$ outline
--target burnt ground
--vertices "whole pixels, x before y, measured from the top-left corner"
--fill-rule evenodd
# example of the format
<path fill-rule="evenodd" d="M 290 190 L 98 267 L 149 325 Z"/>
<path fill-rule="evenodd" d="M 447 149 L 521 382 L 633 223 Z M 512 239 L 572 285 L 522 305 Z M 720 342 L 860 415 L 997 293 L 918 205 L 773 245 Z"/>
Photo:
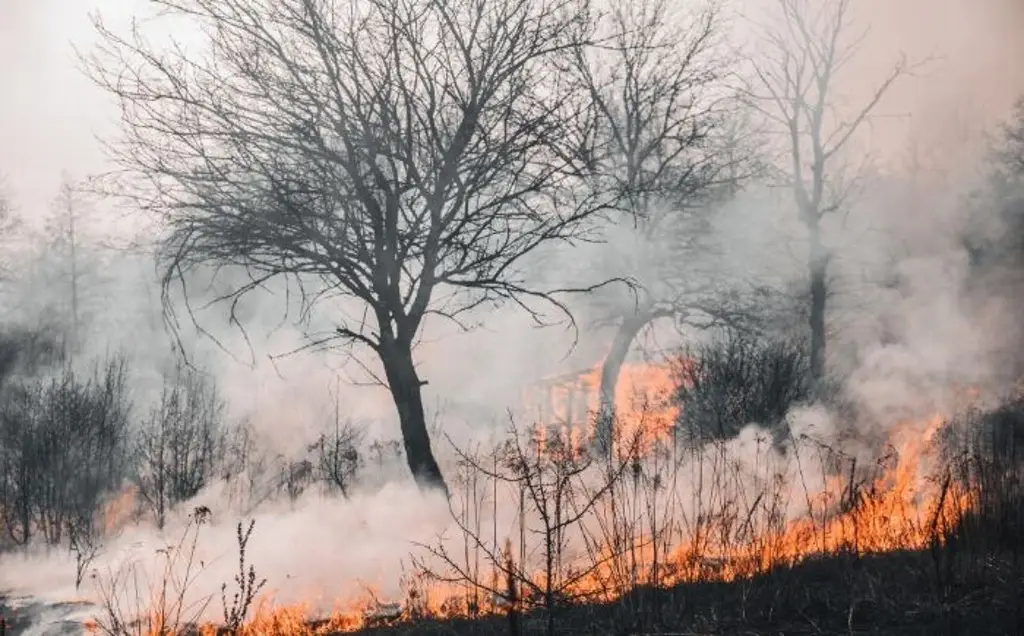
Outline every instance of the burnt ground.
<path fill-rule="evenodd" d="M 84 632 L 81 621 L 81 614 L 90 608 L 89 604 L 68 602 L 54 603 L 23 597 L 10 596 L 0 593 L 0 636 L 77 636 Z"/>
<path fill-rule="evenodd" d="M 744 581 L 692 583 L 661 590 L 641 589 L 613 603 L 559 607 L 554 616 L 554 633 L 563 636 L 635 636 L 651 634 L 682 636 L 801 636 L 805 635 L 968 636 L 1024 635 L 1024 559 L 1012 555 L 963 558 L 920 552 L 904 552 L 864 557 L 841 555 L 819 558 Z M 541 610 L 518 617 L 518 629 L 513 632 L 508 616 L 445 620 L 422 619 L 364 629 L 357 633 L 362 636 L 539 636 L 546 633 L 547 617 Z M 87 607 L 72 603 L 55 604 L 0 596 L 0 612 L 8 623 L 6 635 L 65 636 L 84 634 L 81 623 L 73 619 Z"/>
<path fill-rule="evenodd" d="M 860 635 L 925 636 L 1024 635 L 1024 564 L 1010 555 L 964 559 L 925 552 L 904 552 L 865 557 L 841 555 L 807 561 L 792 568 L 782 568 L 748 581 L 685 584 L 668 590 L 639 590 L 612 604 L 567 606 L 555 612 L 555 633 L 562 635 L 623 636 L 651 634 L 738 636 L 765 635 Z M 513 633 L 508 617 L 486 617 L 473 620 L 423 620 L 361 630 L 362 635 L 489 636 Z M 519 635 L 545 634 L 547 620 L 540 611 L 519 618 Z"/>

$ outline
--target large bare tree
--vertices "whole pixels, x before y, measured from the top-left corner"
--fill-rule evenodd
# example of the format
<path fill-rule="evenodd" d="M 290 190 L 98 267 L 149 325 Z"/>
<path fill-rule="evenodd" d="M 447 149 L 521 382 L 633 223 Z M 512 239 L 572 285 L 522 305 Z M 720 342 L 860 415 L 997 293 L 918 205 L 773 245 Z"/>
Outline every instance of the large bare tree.
<path fill-rule="evenodd" d="M 96 21 L 105 43 L 88 61 L 94 79 L 121 101 L 123 134 L 112 155 L 133 180 L 127 192 L 139 206 L 161 212 L 170 232 L 164 251 L 165 291 L 198 267 L 232 265 L 249 272 L 248 282 L 226 295 L 231 304 L 274 277 L 317 283 L 305 299 L 303 312 L 323 298 L 342 298 L 360 310 L 336 315 L 334 338 L 375 352 L 398 412 L 408 463 L 420 486 L 447 488 L 431 447 L 413 348 L 426 316 L 434 314 L 457 321 L 475 308 L 507 300 L 534 307 L 537 299 L 558 303 L 551 289 L 531 286 L 522 274 L 531 254 L 544 244 L 577 238 L 603 206 L 593 191 L 578 187 L 576 158 L 580 145 L 568 126 L 581 117 L 567 83 L 568 58 L 592 32 L 589 0 L 156 0 L 159 7 L 204 30 L 207 46 L 158 47 L 137 31 L 121 36 Z"/>
<path fill-rule="evenodd" d="M 705 327 L 738 317 L 741 312 L 718 275 L 723 269 L 712 267 L 714 247 L 709 226 L 715 200 L 732 190 L 751 166 L 740 152 L 732 103 L 722 81 L 730 59 L 722 37 L 722 13 L 718 0 L 683 7 L 668 0 L 643 0 L 616 4 L 600 24 L 609 32 L 605 46 L 580 48 L 575 62 L 582 84 L 593 105 L 593 145 L 587 165 L 587 174 L 617 195 L 619 225 L 611 232 L 627 240 L 612 241 L 610 267 L 630 272 L 635 284 L 625 294 L 613 295 L 624 287 L 611 287 L 594 296 L 601 323 L 615 327 L 614 336 L 601 368 L 596 440 L 608 450 L 612 435 L 616 389 L 622 366 L 637 337 L 655 321 L 669 318 L 688 325 Z"/>
<path fill-rule="evenodd" d="M 910 70 L 905 59 L 900 59 L 862 102 L 851 104 L 841 99 L 842 76 L 865 42 L 868 31 L 855 29 L 851 16 L 851 0 L 776 0 L 778 19 L 762 28 L 764 48 L 756 51 L 750 103 L 765 117 L 771 130 L 781 138 L 785 151 L 783 184 L 791 189 L 799 219 L 807 232 L 807 268 L 809 280 L 810 373 L 816 383 L 824 376 L 826 355 L 826 307 L 829 294 L 829 265 L 834 255 L 823 236 L 823 222 L 828 216 L 847 211 L 857 180 L 856 168 L 845 153 L 857 133 L 870 121 L 877 107 L 894 83 Z"/>

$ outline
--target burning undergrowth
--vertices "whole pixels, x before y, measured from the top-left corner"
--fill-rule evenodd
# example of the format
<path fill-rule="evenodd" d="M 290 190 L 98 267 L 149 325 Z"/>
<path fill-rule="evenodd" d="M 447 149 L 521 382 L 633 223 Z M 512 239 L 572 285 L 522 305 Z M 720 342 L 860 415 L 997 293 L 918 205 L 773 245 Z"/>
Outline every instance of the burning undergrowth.
<path fill-rule="evenodd" d="M 91 568 L 101 611 L 94 628 L 110 634 L 169 634 L 192 630 L 256 634 L 336 633 L 407 623 L 423 626 L 450 620 L 461 624 L 552 632 L 608 606 L 620 621 L 679 620 L 678 591 L 699 595 L 711 585 L 723 599 L 739 588 L 750 594 L 749 612 L 775 615 L 777 599 L 765 609 L 750 600 L 772 587 L 776 595 L 828 559 L 878 575 L 883 559 L 908 560 L 904 570 L 922 578 L 941 606 L 978 592 L 970 583 L 986 576 L 1019 582 L 1021 572 L 1007 565 L 1021 548 L 1021 457 L 1016 449 L 1024 408 L 1018 400 L 987 411 L 970 391 L 958 412 L 929 414 L 889 424 L 886 439 L 874 445 L 849 434 L 856 426 L 822 405 L 797 406 L 785 412 L 784 437 L 771 425 L 749 425 L 721 440 L 679 435 L 680 410 L 657 382 L 617 416 L 615 444 L 609 453 L 592 443 L 593 427 L 553 405 L 547 425 L 523 426 L 512 420 L 500 445 L 453 446 L 446 463 L 453 491 L 449 507 L 398 488 L 325 501 L 318 492 L 255 513 L 255 526 L 230 523 L 196 498 L 165 531 L 173 540 L 157 547 L 121 537 L 136 552 Z M 643 377 L 679 378 L 678 368 L 643 369 Z M 319 567 L 295 559 L 300 546 L 313 546 Z M 652 589 L 674 608 L 652 613 Z M 686 602 L 689 624 L 712 620 Z M 847 606 L 852 626 L 857 603 L 876 603 L 859 587 L 860 599 Z M 809 600 L 818 574 L 810 574 L 803 592 Z M 400 498 L 417 504 L 393 506 Z"/>
<path fill-rule="evenodd" d="M 218 423 L 216 392 L 178 369 L 153 412 L 147 434 L 136 441 L 145 459 L 122 477 L 127 487 L 92 494 L 102 504 L 86 516 L 50 486 L 56 482 L 7 479 L 8 487 L 36 485 L 21 517 L 6 509 L 9 538 L 52 537 L 60 542 L 32 542 L 31 552 L 4 556 L 5 580 L 53 601 L 80 600 L 95 604 L 93 630 L 110 634 L 176 634 L 193 630 L 259 634 L 332 633 L 449 621 L 553 632 L 611 607 L 618 621 L 646 621 L 653 602 L 668 604 L 661 618 L 668 626 L 710 619 L 686 602 L 685 619 L 671 600 L 683 590 L 701 597 L 711 585 L 723 599 L 739 589 L 766 595 L 787 575 L 786 589 L 799 595 L 801 575 L 837 558 L 852 567 L 910 558 L 919 581 L 907 584 L 947 603 L 977 592 L 977 579 L 1020 580 L 1012 564 L 1021 544 L 1021 458 L 1018 448 L 1024 404 L 1014 398 L 995 408 L 979 390 L 948 389 L 941 405 L 922 400 L 889 422 L 838 391 L 813 400 L 800 372 L 806 358 L 799 347 L 736 340 L 691 350 L 663 364 L 628 362 L 622 369 L 611 447 L 595 443 L 598 373 L 592 370 L 556 380 L 530 395 L 523 415 L 510 417 L 503 437 L 470 445 L 449 440 L 442 455 L 452 491 L 450 502 L 424 497 L 410 482 L 372 480 L 401 458 L 396 444 L 369 441 L 336 417 L 299 457 L 276 457 L 245 428 Z M 87 383 L 68 377 L 38 395 L 43 405 L 81 394 L 84 404 L 116 404 L 117 383 Z M 62 481 L 74 483 L 76 454 L 66 457 L 48 444 Z M 776 616 L 775 601 L 743 605 L 755 616 Z"/>

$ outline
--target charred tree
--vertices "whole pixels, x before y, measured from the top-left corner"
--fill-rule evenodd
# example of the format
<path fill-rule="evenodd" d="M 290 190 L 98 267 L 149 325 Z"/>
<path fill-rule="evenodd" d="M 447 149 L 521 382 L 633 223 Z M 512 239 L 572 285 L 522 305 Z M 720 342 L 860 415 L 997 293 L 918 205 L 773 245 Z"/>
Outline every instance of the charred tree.
<path fill-rule="evenodd" d="M 160 8 L 198 24 L 207 35 L 205 55 L 183 47 L 161 49 L 137 32 L 120 36 L 95 20 L 105 44 L 87 63 L 95 80 L 121 102 L 123 135 L 112 154 L 127 176 L 116 190 L 144 209 L 156 211 L 170 230 L 163 251 L 165 292 L 198 268 L 232 266 L 248 274 L 248 281 L 225 296 L 233 310 L 238 300 L 273 278 L 300 283 L 303 317 L 324 297 L 349 304 L 332 332 L 312 337 L 316 346 L 355 344 L 376 355 L 399 417 L 409 467 L 421 487 L 446 489 L 428 434 L 414 346 L 427 314 L 456 321 L 475 308 L 509 300 L 525 308 L 528 300 L 556 301 L 557 290 L 529 285 L 523 277 L 524 262 L 543 245 L 580 238 L 591 217 L 604 209 L 603 198 L 580 186 L 578 159 L 582 145 L 569 123 L 579 121 L 582 106 L 566 79 L 571 53 L 587 41 L 592 32 L 590 0 L 519 0 L 435 2 L 422 0 L 158 0 Z"/>

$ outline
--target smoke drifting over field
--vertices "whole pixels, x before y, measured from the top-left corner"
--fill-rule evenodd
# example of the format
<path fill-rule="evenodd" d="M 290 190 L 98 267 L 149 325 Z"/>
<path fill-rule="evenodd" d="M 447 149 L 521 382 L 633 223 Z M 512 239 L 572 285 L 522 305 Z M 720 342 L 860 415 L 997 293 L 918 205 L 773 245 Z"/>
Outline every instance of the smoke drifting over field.
<path fill-rule="evenodd" d="M 855 2 L 856 21 L 871 25 L 867 46 L 843 77 L 842 92 L 854 105 L 901 52 L 913 60 L 928 60 L 915 74 L 893 87 L 865 139 L 886 181 L 870 183 L 840 240 L 855 243 L 842 256 L 853 276 L 875 275 L 889 245 L 909 246 L 927 259 L 951 260 L 933 273 L 909 274 L 948 290 L 947 282 L 962 265 L 956 242 L 966 220 L 958 196 L 975 184 L 984 131 L 1008 114 L 1013 99 L 1024 89 L 1022 72 L 1006 61 L 1020 58 L 1017 26 L 1022 22 L 1020 3 L 1003 0 L 979 4 L 962 0 L 945 0 L 942 4 Z M 114 112 L 104 97 L 76 69 L 70 42 L 86 50 L 95 43 L 85 5 L 58 12 L 60 1 L 6 3 L 0 21 L 4 50 L 2 71 L 8 95 L 0 104 L 4 132 L 0 159 L 9 187 L 23 213 L 32 218 L 48 207 L 63 168 L 81 177 L 102 169 L 102 152 L 92 135 L 115 132 Z M 514 402 L 520 382 L 555 370 L 570 346 L 569 334 L 534 329 L 528 319 L 511 310 L 488 315 L 482 330 L 424 345 L 422 356 L 434 404 L 451 400 L 457 394 L 479 394 L 483 405 Z M 261 335 L 276 325 L 281 314 L 278 299 L 267 298 L 266 305 L 252 308 L 245 327 L 252 329 L 261 371 L 256 375 L 221 356 L 216 356 L 224 391 L 257 409 L 286 401 L 290 408 L 311 402 L 336 380 L 318 355 L 280 362 L 283 384 L 265 357 L 296 348 L 304 341 L 285 326 L 269 344 Z M 732 204 L 720 222 L 722 242 L 729 246 L 727 264 L 739 271 L 766 271 L 784 281 L 799 276 L 798 247 L 789 248 L 783 238 L 796 234 L 785 193 L 754 193 Z M 742 35 L 771 2 L 729 6 L 730 27 Z M 360 389 L 349 394 L 348 409 L 380 401 L 365 414 L 375 418 L 391 410 L 386 393 Z M 108 24 L 124 27 L 139 3 L 95 2 Z M 111 307 L 138 307 L 141 295 L 121 282 L 110 286 Z M 604 346 L 602 334 L 585 334 L 582 346 L 591 346 L 589 355 L 572 356 L 572 364 L 588 365 L 600 357 Z M 232 331 L 213 322 L 207 326 L 231 342 L 228 348 L 243 360 L 250 354 Z M 123 212 L 101 207 L 102 224 L 115 233 L 124 232 Z M 600 247 L 581 250 L 589 260 L 603 261 Z M 309 399 L 280 399 L 296 390 L 309 391 Z M 98 339 L 116 345 L 120 332 L 111 332 Z M 152 307 L 120 313 L 141 314 L 152 321 Z M 565 260 L 578 264 L 581 255 L 568 251 Z M 432 331 L 454 333 L 450 325 L 435 325 Z M 268 404 L 252 405 L 252 396 L 265 396 Z M 348 366 L 347 374 L 363 381 L 358 369 Z M 929 290 L 916 289 L 911 305 Z M 923 173 L 909 175 L 913 161 Z M 147 300 L 155 306 L 159 295 L 154 291 Z M 861 308 L 859 315 L 876 317 Z"/>
<path fill-rule="evenodd" d="M 857 143 L 858 153 L 874 157 L 849 215 L 827 228 L 829 242 L 839 254 L 833 264 L 835 297 L 829 311 L 831 354 L 860 413 L 866 437 L 884 436 L 890 424 L 959 407 L 951 387 L 971 385 L 1002 394 L 1016 379 L 1016 361 L 1001 356 L 1015 316 L 1003 297 L 975 289 L 963 237 L 995 221 L 970 209 L 965 196 L 980 185 L 987 131 L 1009 115 L 1012 103 L 1024 90 L 1024 71 L 1016 61 L 1024 58 L 1024 5 L 1010 0 L 917 0 L 913 2 L 866 0 L 856 4 L 856 22 L 872 25 L 862 53 L 848 70 L 840 90 L 851 103 L 860 103 L 900 53 L 925 62 L 895 87 Z M 268 501 L 247 512 L 226 504 L 222 484 L 215 484 L 182 509 L 161 534 L 147 525 L 131 528 L 109 543 L 95 564 L 101 573 L 129 554 L 146 554 L 181 531 L 184 513 L 202 504 L 214 511 L 211 524 L 202 531 L 201 557 L 208 568 L 196 593 L 212 593 L 235 573 L 234 523 L 244 512 L 257 520 L 249 558 L 282 603 L 358 597 L 365 582 L 390 598 L 400 594 L 398 577 L 412 542 L 430 543 L 449 521 L 447 506 L 416 491 L 402 462 L 380 466 L 383 477 L 348 500 L 325 498 L 312 487 L 293 502 Z M 94 43 L 86 11 L 97 7 L 112 25 L 124 24 L 141 2 L 95 0 L 92 7 L 66 0 L 16 0 L 0 4 L 0 171 L 22 216 L 37 224 L 56 192 L 62 168 L 82 177 L 105 169 L 94 131 L 105 137 L 116 132 L 116 112 L 104 96 L 76 71 L 69 40 L 85 48 Z M 233 420 L 247 419 L 263 443 L 284 455 L 300 453 L 332 422 L 335 410 L 365 426 L 367 441 L 399 438 L 394 407 L 385 388 L 365 385 L 380 371 L 364 351 L 355 362 L 344 353 L 308 351 L 277 357 L 307 344 L 303 331 L 282 318 L 282 288 L 254 299 L 240 310 L 248 341 L 220 307 L 202 313 L 202 323 L 231 355 L 183 321 L 182 340 L 190 355 L 214 376 Z M 459 445 L 496 436 L 507 423 L 506 409 L 520 409 L 524 387 L 543 377 L 587 369 L 600 362 L 612 337 L 592 305 L 577 297 L 569 299 L 580 329 L 580 343 L 573 349 L 573 332 L 563 327 L 537 328 L 526 314 L 511 307 L 481 311 L 469 320 L 479 326 L 466 334 L 446 321 L 427 322 L 418 354 L 429 416 Z M 722 249 L 710 262 L 677 264 L 695 271 L 718 270 L 789 293 L 805 288 L 802 237 L 787 190 L 758 185 L 730 200 L 714 220 L 714 240 Z M 124 349 L 132 361 L 133 395 L 142 408 L 159 392 L 159 374 L 174 364 L 170 341 L 163 329 L 156 276 L 147 258 L 112 252 L 104 262 L 109 268 L 86 349 L 91 354 Z M 6 556 L 0 566 L 0 587 L 58 600 L 74 597 L 74 564 L 70 556 Z M 638 250 L 629 221 L 612 228 L 612 244 L 566 248 L 547 263 L 547 272 L 586 273 L 631 258 L 611 251 L 624 244 Z M 94 204 L 96 232 L 135 238 L 129 214 L 103 201 Z M 693 335 L 661 324 L 644 336 L 651 349 L 672 350 Z M 834 423 L 831 413 L 812 408 L 794 414 L 794 428 L 825 434 Z M 758 8 L 734 0 L 729 26 L 740 46 Z M 34 321 L 19 308 L 41 290 L 14 288 L 9 320 Z M 756 452 L 753 427 L 730 444 L 740 454 Z M 434 437 L 434 446 L 452 471 L 455 458 L 443 436 Z M 323 307 L 310 328 L 331 329 L 331 317 Z"/>

